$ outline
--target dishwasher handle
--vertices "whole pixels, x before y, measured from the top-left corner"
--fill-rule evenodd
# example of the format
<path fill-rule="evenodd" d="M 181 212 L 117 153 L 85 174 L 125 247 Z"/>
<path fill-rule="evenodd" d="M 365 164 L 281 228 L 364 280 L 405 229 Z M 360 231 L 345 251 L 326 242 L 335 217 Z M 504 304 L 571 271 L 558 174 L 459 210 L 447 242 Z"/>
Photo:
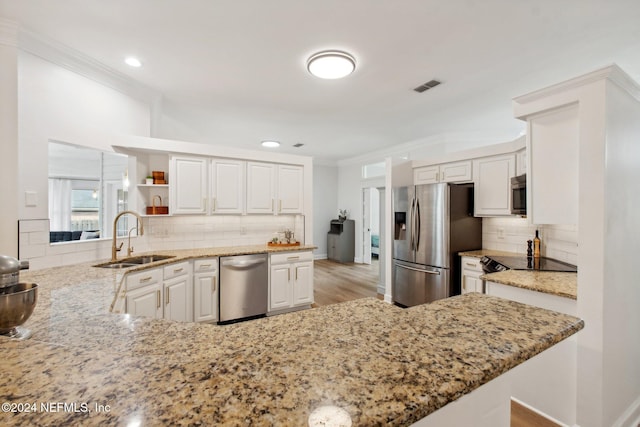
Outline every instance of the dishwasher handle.
<path fill-rule="evenodd" d="M 222 262 L 222 265 L 226 267 L 238 268 L 242 269 L 243 268 L 249 268 L 266 262 L 266 259 L 262 259 L 252 260 L 240 260 L 236 259 L 226 260 Z"/>

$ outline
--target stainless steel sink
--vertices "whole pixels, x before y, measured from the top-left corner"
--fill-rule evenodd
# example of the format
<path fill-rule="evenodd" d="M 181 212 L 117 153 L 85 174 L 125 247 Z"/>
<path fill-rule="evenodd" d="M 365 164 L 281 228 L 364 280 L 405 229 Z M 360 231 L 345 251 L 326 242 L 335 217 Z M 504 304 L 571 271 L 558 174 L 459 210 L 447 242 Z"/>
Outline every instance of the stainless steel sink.
<path fill-rule="evenodd" d="M 147 264 L 168 259 L 174 258 L 176 256 L 166 255 L 146 255 L 134 257 L 126 258 L 117 261 L 113 261 L 101 264 L 96 265 L 93 267 L 108 268 L 114 268 L 118 269 L 125 268 Z"/>

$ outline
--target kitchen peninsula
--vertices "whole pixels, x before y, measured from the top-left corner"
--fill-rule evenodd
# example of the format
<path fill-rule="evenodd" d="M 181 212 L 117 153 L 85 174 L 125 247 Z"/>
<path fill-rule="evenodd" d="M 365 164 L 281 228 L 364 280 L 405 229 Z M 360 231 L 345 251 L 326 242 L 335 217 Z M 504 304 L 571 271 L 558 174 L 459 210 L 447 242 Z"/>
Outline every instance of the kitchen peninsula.
<path fill-rule="evenodd" d="M 68 424 L 99 425 L 172 425 L 189 424 L 220 425 L 306 425 L 310 413 L 319 406 L 334 405 L 347 411 L 354 426 L 423 424 L 434 411 L 498 379 L 510 369 L 581 330 L 584 322 L 574 317 L 484 295 L 468 294 L 404 310 L 375 299 L 365 299 L 225 326 L 155 320 L 108 312 L 124 272 L 81 264 L 22 273 L 21 280 L 40 283 L 39 305 L 25 326 L 33 331 L 32 339 L 20 342 L 0 337 L 5 360 L 0 380 L 4 403 L 37 403 L 36 412 L 2 413 L 0 422 L 5 425 L 57 425 Z M 72 406 L 56 412 L 42 412 L 40 404 L 48 402 L 62 402 Z"/>

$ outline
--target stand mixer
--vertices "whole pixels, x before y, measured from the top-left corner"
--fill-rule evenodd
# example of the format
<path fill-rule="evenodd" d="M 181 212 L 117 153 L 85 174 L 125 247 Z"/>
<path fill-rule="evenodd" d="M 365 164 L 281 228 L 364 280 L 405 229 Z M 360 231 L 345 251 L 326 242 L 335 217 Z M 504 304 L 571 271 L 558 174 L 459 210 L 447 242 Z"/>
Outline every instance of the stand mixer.
<path fill-rule="evenodd" d="M 18 261 L 17 259 L 4 255 L 0 255 L 0 334 L 18 340 L 23 340 L 31 337 L 31 331 L 20 326 L 25 323 L 31 315 L 37 302 L 37 291 L 38 285 L 34 283 L 19 283 L 19 270 L 28 269 L 29 265 L 28 261 Z"/>

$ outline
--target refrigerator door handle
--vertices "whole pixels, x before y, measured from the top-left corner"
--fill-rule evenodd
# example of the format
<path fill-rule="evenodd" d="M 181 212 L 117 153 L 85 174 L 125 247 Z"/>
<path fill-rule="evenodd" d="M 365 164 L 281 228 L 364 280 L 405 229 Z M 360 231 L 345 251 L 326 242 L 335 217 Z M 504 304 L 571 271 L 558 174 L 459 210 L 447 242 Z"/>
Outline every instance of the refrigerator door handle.
<path fill-rule="evenodd" d="M 407 266 L 400 264 L 395 264 L 397 267 L 413 271 L 421 272 L 426 274 L 439 275 L 440 275 L 440 271 L 425 270 L 423 269 L 415 268 Z"/>
<path fill-rule="evenodd" d="M 420 227 L 421 229 L 420 216 L 420 210 L 419 201 L 420 200 L 416 199 L 415 219 L 416 225 L 414 228 L 416 237 L 415 240 L 415 250 L 418 251 L 419 249 L 420 238 L 421 232 Z"/>
<path fill-rule="evenodd" d="M 412 251 L 415 250 L 414 237 L 414 212 L 416 199 L 412 198 L 410 212 L 409 210 L 410 237 L 410 248 Z"/>

